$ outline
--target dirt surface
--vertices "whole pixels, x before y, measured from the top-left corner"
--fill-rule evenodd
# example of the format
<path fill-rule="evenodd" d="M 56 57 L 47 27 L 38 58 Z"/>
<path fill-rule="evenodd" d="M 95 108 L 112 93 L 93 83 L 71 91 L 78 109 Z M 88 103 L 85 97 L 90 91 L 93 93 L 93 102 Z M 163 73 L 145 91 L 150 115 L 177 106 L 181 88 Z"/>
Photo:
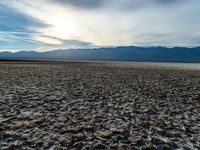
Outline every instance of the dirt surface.
<path fill-rule="evenodd" d="M 18 149 L 22 150 L 31 149 L 49 149 L 53 150 L 66 149 L 82 149 L 86 150 L 93 149 L 123 149 L 164 149 L 200 149 L 200 71 L 182 70 L 159 69 L 148 67 L 140 67 L 132 65 L 127 67 L 120 67 L 103 63 L 80 63 L 76 62 L 60 63 L 41 63 L 34 62 L 30 63 L 0 62 L 0 149 Z"/>

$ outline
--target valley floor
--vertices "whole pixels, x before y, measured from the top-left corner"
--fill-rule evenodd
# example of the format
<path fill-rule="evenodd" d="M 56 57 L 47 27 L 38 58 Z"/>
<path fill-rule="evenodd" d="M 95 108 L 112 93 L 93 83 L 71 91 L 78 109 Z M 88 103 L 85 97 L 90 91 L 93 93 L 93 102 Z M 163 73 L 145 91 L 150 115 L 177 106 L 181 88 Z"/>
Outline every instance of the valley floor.
<path fill-rule="evenodd" d="M 39 62 L 0 62 L 0 149 L 49 149 L 53 150 L 62 149 L 114 149 L 194 149 L 200 149 L 200 71 L 196 70 L 182 70 L 159 68 L 142 65 L 122 65 L 114 63 L 92 62 Z"/>

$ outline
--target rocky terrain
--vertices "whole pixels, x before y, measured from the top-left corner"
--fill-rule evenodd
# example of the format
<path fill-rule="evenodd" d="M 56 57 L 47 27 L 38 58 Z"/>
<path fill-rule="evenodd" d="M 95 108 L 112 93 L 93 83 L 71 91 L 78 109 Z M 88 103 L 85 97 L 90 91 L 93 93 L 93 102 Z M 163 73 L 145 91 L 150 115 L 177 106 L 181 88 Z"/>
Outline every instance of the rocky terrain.
<path fill-rule="evenodd" d="M 35 149 L 66 150 L 75 149 L 91 150 L 118 149 L 122 150 L 131 149 L 135 150 L 144 149 L 158 149 L 162 150 L 179 149 L 200 149 L 200 71 L 196 70 L 185 70 L 165 69 L 150 67 L 138 67 L 138 65 L 122 66 L 99 63 L 58 62 L 52 63 L 48 62 L 44 63 L 30 62 L 0 62 L 0 150 L 11 149 L 28 150 Z"/>

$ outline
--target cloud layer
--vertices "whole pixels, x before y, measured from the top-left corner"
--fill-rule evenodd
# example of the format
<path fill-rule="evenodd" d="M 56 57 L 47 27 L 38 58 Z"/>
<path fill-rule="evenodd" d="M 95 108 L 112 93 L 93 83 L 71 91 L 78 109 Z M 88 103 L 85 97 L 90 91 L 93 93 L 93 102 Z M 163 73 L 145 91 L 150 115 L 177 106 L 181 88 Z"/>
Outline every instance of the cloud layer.
<path fill-rule="evenodd" d="M 22 0 L 10 0 L 8 1 L 0 1 L 0 50 L 8 50 L 12 51 L 23 50 L 50 50 L 57 49 L 80 48 L 84 48 L 110 46 L 131 45 L 136 45 L 147 46 L 151 45 L 174 46 L 187 46 L 191 47 L 200 45 L 199 41 L 200 37 L 200 21 L 198 18 L 200 15 L 200 0 L 125 0 L 121 1 L 111 0 L 36 0 L 32 1 Z"/>

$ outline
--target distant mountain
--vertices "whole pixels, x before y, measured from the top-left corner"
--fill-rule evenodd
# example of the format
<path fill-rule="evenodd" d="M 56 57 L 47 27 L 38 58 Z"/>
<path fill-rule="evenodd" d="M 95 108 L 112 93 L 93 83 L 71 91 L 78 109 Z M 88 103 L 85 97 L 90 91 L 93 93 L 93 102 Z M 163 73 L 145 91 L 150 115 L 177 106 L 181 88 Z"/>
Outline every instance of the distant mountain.
<path fill-rule="evenodd" d="M 140 47 L 131 46 L 127 47 L 123 47 L 107 48 L 85 49 L 78 49 L 62 50 L 58 50 L 43 52 L 27 51 L 23 51 L 14 53 L 8 52 L 1 52 L 0 55 L 0 59 L 4 59 L 25 60 L 35 60 L 33 59 L 42 60 L 84 60 L 105 61 L 139 61 L 160 62 L 196 62 L 200 63 L 200 47 L 192 48 L 176 47 L 172 48 L 160 47 Z"/>

